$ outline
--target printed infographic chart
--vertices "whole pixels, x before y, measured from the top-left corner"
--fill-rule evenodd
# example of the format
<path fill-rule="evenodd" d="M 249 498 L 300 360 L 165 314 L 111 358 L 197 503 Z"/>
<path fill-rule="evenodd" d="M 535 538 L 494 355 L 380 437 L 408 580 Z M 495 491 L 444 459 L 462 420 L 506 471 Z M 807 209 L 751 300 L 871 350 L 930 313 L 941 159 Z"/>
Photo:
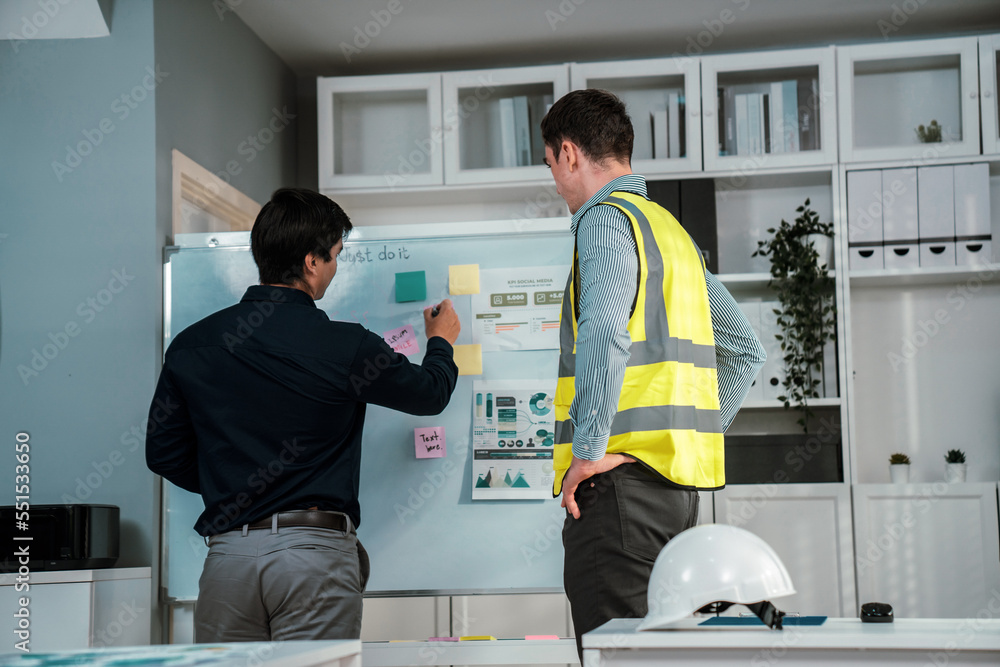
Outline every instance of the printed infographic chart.
<path fill-rule="evenodd" d="M 547 499 L 552 497 L 553 474 L 554 416 L 553 404 L 554 388 L 532 380 L 509 381 L 475 381 L 473 388 L 473 500 Z"/>
<path fill-rule="evenodd" d="M 473 342 L 481 344 L 483 351 L 499 351 L 557 349 L 561 303 L 570 266 L 565 265 L 480 270 L 480 292 L 472 296 L 472 324 Z"/>

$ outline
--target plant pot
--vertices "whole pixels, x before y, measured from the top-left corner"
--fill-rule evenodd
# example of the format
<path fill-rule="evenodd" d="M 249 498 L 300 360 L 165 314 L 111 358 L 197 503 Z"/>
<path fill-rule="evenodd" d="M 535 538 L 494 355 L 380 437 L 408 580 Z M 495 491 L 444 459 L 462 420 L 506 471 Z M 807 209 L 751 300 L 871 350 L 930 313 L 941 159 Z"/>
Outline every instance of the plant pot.
<path fill-rule="evenodd" d="M 946 463 L 945 479 L 947 483 L 966 482 L 966 463 Z"/>
<path fill-rule="evenodd" d="M 806 237 L 808 243 L 812 244 L 817 252 L 819 265 L 826 264 L 828 268 L 833 268 L 833 257 L 832 253 L 833 247 L 833 239 L 823 234 L 808 234 Z"/>
<path fill-rule="evenodd" d="M 890 464 L 890 475 L 892 483 L 903 484 L 908 483 L 910 466 L 909 464 Z"/>

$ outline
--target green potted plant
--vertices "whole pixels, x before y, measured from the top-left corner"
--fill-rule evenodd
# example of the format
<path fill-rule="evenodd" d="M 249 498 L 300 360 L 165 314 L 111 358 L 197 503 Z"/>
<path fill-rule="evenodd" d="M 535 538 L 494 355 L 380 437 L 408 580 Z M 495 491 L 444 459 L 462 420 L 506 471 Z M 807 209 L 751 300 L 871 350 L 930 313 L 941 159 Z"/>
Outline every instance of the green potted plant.
<path fill-rule="evenodd" d="M 941 142 L 942 138 L 942 127 L 936 122 L 938 121 L 932 119 L 927 126 L 922 125 L 918 125 L 915 131 L 920 142 L 925 143 L 932 143 Z"/>
<path fill-rule="evenodd" d="M 894 453 L 889 457 L 890 469 L 890 475 L 892 483 L 907 483 L 909 480 L 910 459 L 906 454 L 900 453 Z"/>
<path fill-rule="evenodd" d="M 962 450 L 956 449 L 950 449 L 945 456 L 946 464 L 946 479 L 947 483 L 964 482 L 966 479 L 966 455 Z"/>
<path fill-rule="evenodd" d="M 820 256 L 815 239 L 819 238 L 828 243 L 833 236 L 833 222 L 820 222 L 819 215 L 810 208 L 810 200 L 806 199 L 803 205 L 795 209 L 799 215 L 792 224 L 782 219 L 778 228 L 769 228 L 770 239 L 758 242 L 758 248 L 752 255 L 769 257 L 771 264 L 769 285 L 776 293 L 781 307 L 776 312 L 781 333 L 775 336 L 780 343 L 786 372 L 783 382 L 784 395 L 778 397 L 787 409 L 794 405 L 802 414 L 798 422 L 807 433 L 809 419 L 813 414 L 807 401 L 812 398 L 820 398 L 817 388 L 821 383 L 824 344 L 835 339 L 836 313 L 833 295 L 834 279 L 829 274 L 828 260 Z"/>

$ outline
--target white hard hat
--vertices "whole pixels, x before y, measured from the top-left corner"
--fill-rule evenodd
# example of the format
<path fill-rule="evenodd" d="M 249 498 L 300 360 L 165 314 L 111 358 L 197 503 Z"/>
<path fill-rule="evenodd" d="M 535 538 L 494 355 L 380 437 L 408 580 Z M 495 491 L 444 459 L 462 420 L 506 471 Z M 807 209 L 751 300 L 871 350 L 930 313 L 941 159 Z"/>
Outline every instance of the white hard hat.
<path fill-rule="evenodd" d="M 720 611 L 735 603 L 747 605 L 770 627 L 781 627 L 781 614 L 767 600 L 794 594 L 795 590 L 788 572 L 773 549 L 759 537 L 744 529 L 722 524 L 707 524 L 683 531 L 668 542 L 655 561 L 648 585 L 648 612 L 638 630 L 660 629 L 713 603 L 725 602 Z"/>

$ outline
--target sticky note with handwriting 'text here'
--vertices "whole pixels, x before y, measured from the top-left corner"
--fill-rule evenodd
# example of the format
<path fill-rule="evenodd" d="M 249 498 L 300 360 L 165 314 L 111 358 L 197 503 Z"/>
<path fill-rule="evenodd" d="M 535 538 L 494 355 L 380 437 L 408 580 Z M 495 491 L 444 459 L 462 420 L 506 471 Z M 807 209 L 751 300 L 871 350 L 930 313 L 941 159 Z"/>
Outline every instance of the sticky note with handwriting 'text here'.
<path fill-rule="evenodd" d="M 420 427 L 414 429 L 414 438 L 415 442 L 416 458 L 420 459 L 427 458 L 440 458 L 446 456 L 446 450 L 445 427 Z"/>
<path fill-rule="evenodd" d="M 409 356 L 419 352 L 419 348 L 417 338 L 415 334 L 414 327 L 410 325 L 406 325 L 384 332 L 382 336 L 386 343 L 396 352 Z"/>
<path fill-rule="evenodd" d="M 395 279 L 396 303 L 408 302 L 421 301 L 426 300 L 426 280 L 424 271 L 415 271 L 413 272 L 399 272 L 395 274 Z"/>
<path fill-rule="evenodd" d="M 479 264 L 472 264 L 470 265 L 453 265 L 449 266 L 449 292 L 452 295 L 471 294 L 480 294 L 480 287 Z"/>
<path fill-rule="evenodd" d="M 481 344 L 468 344 L 466 345 L 456 345 L 453 347 L 454 351 L 454 360 L 459 370 L 459 375 L 482 375 L 482 348 Z"/>

